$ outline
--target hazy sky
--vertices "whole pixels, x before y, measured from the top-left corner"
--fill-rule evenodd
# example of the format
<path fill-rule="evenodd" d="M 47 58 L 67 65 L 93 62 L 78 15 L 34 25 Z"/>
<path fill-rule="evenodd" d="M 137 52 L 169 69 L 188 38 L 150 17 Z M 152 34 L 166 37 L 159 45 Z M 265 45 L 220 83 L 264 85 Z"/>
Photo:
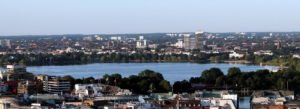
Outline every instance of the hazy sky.
<path fill-rule="evenodd" d="M 200 30 L 211 32 L 230 32 L 253 31 L 300 31 L 300 0 L 0 0 L 0 35 L 26 35 L 49 34 L 74 34 L 117 33 L 141 33 L 164 32 L 190 32 Z"/>

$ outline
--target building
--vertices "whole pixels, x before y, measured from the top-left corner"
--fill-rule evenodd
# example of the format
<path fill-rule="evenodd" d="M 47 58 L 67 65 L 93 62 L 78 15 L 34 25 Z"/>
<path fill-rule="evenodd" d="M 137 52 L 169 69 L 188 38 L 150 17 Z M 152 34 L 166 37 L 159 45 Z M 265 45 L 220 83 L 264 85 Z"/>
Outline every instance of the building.
<path fill-rule="evenodd" d="M 7 65 L 6 68 L 8 72 L 26 72 L 26 67 L 23 65 L 19 65 L 13 64 L 15 65 Z"/>
<path fill-rule="evenodd" d="M 4 40 L 0 40 L 0 46 L 3 47 L 11 48 L 11 41 L 7 39 L 2 39 Z"/>
<path fill-rule="evenodd" d="M 227 91 L 198 91 L 192 94 L 184 93 L 180 94 L 164 93 L 160 93 L 152 94 L 150 95 L 151 99 L 150 100 L 146 100 L 146 102 L 151 102 L 155 105 L 164 109 L 238 109 L 238 99 L 237 94 L 234 94 Z"/>
<path fill-rule="evenodd" d="M 102 41 L 104 39 L 98 35 L 94 35 L 94 38 L 99 41 Z"/>
<path fill-rule="evenodd" d="M 203 108 L 207 107 L 211 109 L 224 109 L 222 108 L 227 109 L 237 109 L 237 108 L 232 100 L 228 99 L 212 98 L 208 99 L 201 99 L 200 103 L 202 107 L 205 107 Z"/>
<path fill-rule="evenodd" d="M 184 44 L 182 39 L 178 39 L 175 45 L 176 48 L 183 48 L 184 46 Z"/>
<path fill-rule="evenodd" d="M 35 101 L 37 102 L 32 102 L 31 107 L 31 109 L 61 109 L 60 104 L 64 101 L 64 97 L 57 94 L 33 94 L 35 95 L 31 95 L 27 98 L 31 101 Z M 28 109 L 27 107 L 26 109 Z"/>
<path fill-rule="evenodd" d="M 293 104 L 297 104 L 297 102 L 294 102 L 294 92 L 290 91 L 278 91 L 266 90 L 263 90 L 259 91 L 254 91 L 251 98 L 252 98 L 250 102 L 251 102 L 251 109 L 259 109 L 263 108 L 270 109 L 285 109 L 285 106 L 293 107 L 292 103 Z"/>
<path fill-rule="evenodd" d="M 195 45 L 195 49 L 203 49 L 204 47 L 205 42 L 204 38 L 205 40 L 204 34 L 205 33 L 201 31 L 199 32 L 195 32 L 195 40 L 196 44 Z"/>
<path fill-rule="evenodd" d="M 243 58 L 245 55 L 246 54 L 240 53 L 234 51 L 229 54 L 229 58 Z"/>
<path fill-rule="evenodd" d="M 199 49 L 203 49 L 204 47 L 205 42 L 204 39 L 204 32 L 195 32 L 195 37 L 191 37 L 191 35 L 189 34 L 183 34 L 183 48 L 187 50 Z"/>
<path fill-rule="evenodd" d="M 293 56 L 291 57 L 295 58 L 300 59 L 300 54 L 293 54 Z"/>
<path fill-rule="evenodd" d="M 273 52 L 270 50 L 258 50 L 260 51 L 256 51 L 255 50 L 254 55 L 258 55 L 258 56 L 262 55 L 271 56 L 273 55 Z"/>
<path fill-rule="evenodd" d="M 289 102 L 285 104 L 286 109 L 300 109 L 300 101 L 298 100 L 299 101 L 295 100 L 291 100 L 293 101 L 289 101 Z"/>
<path fill-rule="evenodd" d="M 191 49 L 191 37 L 190 36 L 192 35 L 188 34 L 184 34 L 183 37 L 184 37 L 183 42 L 184 46 L 183 44 L 184 49 L 189 50 Z"/>
<path fill-rule="evenodd" d="M 4 84 L 7 85 L 8 88 L 7 93 L 10 94 L 16 95 L 17 94 L 18 82 L 19 81 L 5 81 Z"/>
<path fill-rule="evenodd" d="M 143 36 L 139 36 L 139 38 L 136 42 L 136 48 L 147 48 L 147 40 L 143 38 L 145 37 Z"/>
<path fill-rule="evenodd" d="M 41 93 L 42 91 L 42 82 L 40 81 L 20 81 L 18 84 L 17 92 L 19 95 L 26 94 L 32 94 Z"/>
<path fill-rule="evenodd" d="M 196 96 L 199 97 L 199 98 L 201 102 L 201 106 L 206 107 L 230 107 L 230 109 L 237 109 L 238 107 L 238 95 L 233 93 L 231 93 L 228 91 L 198 91 L 200 92 L 195 92 Z"/>
<path fill-rule="evenodd" d="M 71 86 L 70 81 L 67 81 L 60 78 L 62 77 L 54 76 L 49 76 L 45 75 L 42 77 L 40 76 L 36 78 L 42 79 L 43 83 L 43 91 L 54 94 L 56 94 L 69 93 L 71 90 Z"/>
<path fill-rule="evenodd" d="M 19 105 L 20 101 L 20 100 L 15 97 L 7 96 L 1 96 L 0 99 L 0 109 L 27 109 L 31 107 L 28 107 Z"/>
<path fill-rule="evenodd" d="M 103 96 L 103 94 L 101 93 L 104 89 L 104 85 L 100 84 L 75 84 L 75 94 L 81 99 L 83 99 L 85 97 L 90 97 Z"/>
<path fill-rule="evenodd" d="M 161 107 L 164 109 L 202 109 L 202 107 L 199 100 L 180 100 L 180 98 L 176 98 L 178 99 L 170 100 L 166 100 L 162 102 L 158 102 L 154 104 L 158 107 L 160 106 L 158 105 L 162 105 Z"/>
<path fill-rule="evenodd" d="M 0 69 L 0 80 L 3 81 L 4 81 L 5 78 L 6 80 L 7 75 L 7 71 L 3 69 Z"/>
<path fill-rule="evenodd" d="M 188 45 L 190 45 L 189 49 L 192 50 L 197 49 L 196 45 L 197 39 L 196 41 L 196 37 L 191 37 L 190 40 L 190 44 Z"/>
<path fill-rule="evenodd" d="M 6 74 L 2 74 L 2 75 L 6 75 L 7 76 L 3 78 L 3 80 L 8 81 L 26 80 L 32 80 L 34 79 L 34 75 L 32 73 L 28 73 L 26 70 L 26 67 L 23 65 L 13 64 L 15 65 L 7 65 L 6 70 L 7 70 Z"/>
<path fill-rule="evenodd" d="M 109 38 L 112 40 L 119 41 L 123 40 L 122 39 L 122 37 L 120 36 L 113 36 Z"/>
<path fill-rule="evenodd" d="M 93 41 L 93 37 L 91 36 L 86 36 L 88 37 L 83 37 L 83 39 L 81 40 L 88 41 Z"/>
<path fill-rule="evenodd" d="M 75 89 L 74 87 L 75 92 L 75 96 L 76 94 L 80 99 L 92 97 L 100 97 L 106 95 L 118 95 L 116 96 L 132 95 L 132 92 L 127 89 L 122 89 L 118 87 L 114 86 L 107 85 L 101 84 L 75 84 Z"/>
<path fill-rule="evenodd" d="M 3 83 L 0 83 L 0 94 L 4 94 L 7 93 L 8 89 L 8 85 Z"/>

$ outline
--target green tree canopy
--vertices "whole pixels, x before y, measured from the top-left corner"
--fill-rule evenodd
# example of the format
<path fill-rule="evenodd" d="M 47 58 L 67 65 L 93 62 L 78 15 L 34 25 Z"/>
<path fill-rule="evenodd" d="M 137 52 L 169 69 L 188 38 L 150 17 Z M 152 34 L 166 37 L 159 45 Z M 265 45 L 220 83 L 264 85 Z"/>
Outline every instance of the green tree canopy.
<path fill-rule="evenodd" d="M 201 75 L 201 78 L 203 78 L 204 82 L 210 84 L 215 84 L 217 78 L 221 76 L 224 76 L 223 72 L 218 68 L 211 68 L 211 69 L 203 71 Z"/>

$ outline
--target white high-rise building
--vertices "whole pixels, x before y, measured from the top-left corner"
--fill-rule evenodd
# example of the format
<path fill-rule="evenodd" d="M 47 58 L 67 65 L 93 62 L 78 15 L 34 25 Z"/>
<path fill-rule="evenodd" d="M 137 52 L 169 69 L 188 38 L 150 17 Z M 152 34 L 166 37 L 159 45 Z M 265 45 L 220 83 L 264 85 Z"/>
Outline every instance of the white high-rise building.
<path fill-rule="evenodd" d="M 136 48 L 141 48 L 142 47 L 142 43 L 139 41 L 137 41 L 136 44 Z"/>
<path fill-rule="evenodd" d="M 144 36 L 139 36 L 139 40 L 144 40 Z"/>
<path fill-rule="evenodd" d="M 138 40 L 136 43 L 136 48 L 146 48 L 147 46 L 147 40 Z"/>
<path fill-rule="evenodd" d="M 183 44 L 184 43 L 183 47 L 186 49 L 190 49 L 190 42 L 191 38 L 190 40 L 190 34 L 185 34 L 183 35 L 184 39 L 183 42 L 184 40 Z"/>
<path fill-rule="evenodd" d="M 147 40 L 143 40 L 144 43 L 143 43 L 145 47 L 147 44 Z"/>
<path fill-rule="evenodd" d="M 98 40 L 103 40 L 103 38 L 98 35 L 94 35 L 95 39 Z"/>
<path fill-rule="evenodd" d="M 147 40 L 143 38 L 145 37 L 143 36 L 139 36 L 139 38 L 136 43 L 136 48 L 146 48 L 147 46 Z"/>
<path fill-rule="evenodd" d="M 183 48 L 184 44 L 182 39 L 178 39 L 175 45 L 177 48 Z"/>

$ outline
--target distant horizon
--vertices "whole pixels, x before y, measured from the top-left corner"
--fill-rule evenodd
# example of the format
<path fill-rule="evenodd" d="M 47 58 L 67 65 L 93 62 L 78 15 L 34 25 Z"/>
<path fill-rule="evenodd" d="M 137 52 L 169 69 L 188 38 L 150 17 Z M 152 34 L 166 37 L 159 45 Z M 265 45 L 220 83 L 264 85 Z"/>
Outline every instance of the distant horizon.
<path fill-rule="evenodd" d="M 68 35 L 124 35 L 129 34 L 127 35 L 142 34 L 163 34 L 172 33 L 176 34 L 185 33 L 193 33 L 198 31 L 193 31 L 195 32 L 153 32 L 137 33 L 89 33 L 91 34 L 78 33 L 62 34 L 32 34 L 16 35 L 0 35 L 0 37 L 18 36 L 54 36 L 59 35 L 57 36 Z M 250 31 L 246 32 L 244 31 L 228 32 L 215 32 L 203 31 L 206 33 L 300 33 L 300 31 Z"/>

